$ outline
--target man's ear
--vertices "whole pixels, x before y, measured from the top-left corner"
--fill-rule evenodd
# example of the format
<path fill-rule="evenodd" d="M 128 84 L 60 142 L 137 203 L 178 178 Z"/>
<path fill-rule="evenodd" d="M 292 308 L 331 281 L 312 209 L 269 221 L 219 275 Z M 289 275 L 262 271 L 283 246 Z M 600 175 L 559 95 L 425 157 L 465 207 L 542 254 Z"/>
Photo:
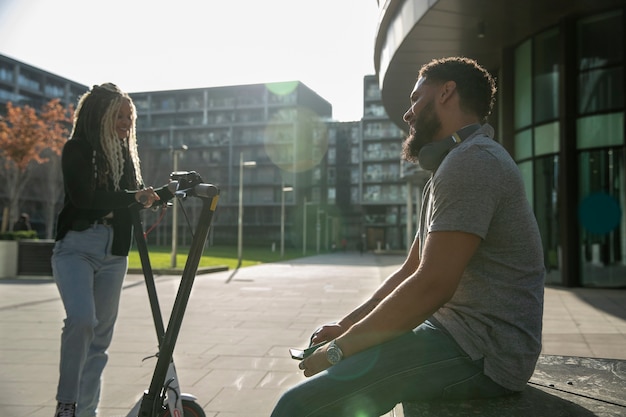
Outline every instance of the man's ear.
<path fill-rule="evenodd" d="M 439 102 L 444 103 L 448 100 L 453 96 L 456 90 L 456 82 L 454 81 L 446 81 L 442 86 L 440 90 Z"/>

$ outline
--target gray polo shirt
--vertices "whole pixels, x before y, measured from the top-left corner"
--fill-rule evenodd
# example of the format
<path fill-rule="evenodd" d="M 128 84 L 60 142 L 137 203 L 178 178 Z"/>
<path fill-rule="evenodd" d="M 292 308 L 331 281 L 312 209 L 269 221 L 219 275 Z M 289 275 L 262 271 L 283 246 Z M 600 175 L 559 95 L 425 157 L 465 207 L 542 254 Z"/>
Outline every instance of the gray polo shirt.
<path fill-rule="evenodd" d="M 536 220 L 528 202 L 519 169 L 506 150 L 493 139 L 493 127 L 484 124 L 478 131 L 451 150 L 432 177 L 426 191 L 421 224 L 417 234 L 422 244 L 427 233 L 435 231 L 460 231 L 475 234 L 483 240 L 464 272 L 458 288 L 451 300 L 435 313 L 433 318 L 446 329 L 473 360 L 483 358 L 485 374 L 504 387 L 518 391 L 523 389 L 533 372 L 541 347 L 544 282 L 545 275 L 542 245 Z"/>

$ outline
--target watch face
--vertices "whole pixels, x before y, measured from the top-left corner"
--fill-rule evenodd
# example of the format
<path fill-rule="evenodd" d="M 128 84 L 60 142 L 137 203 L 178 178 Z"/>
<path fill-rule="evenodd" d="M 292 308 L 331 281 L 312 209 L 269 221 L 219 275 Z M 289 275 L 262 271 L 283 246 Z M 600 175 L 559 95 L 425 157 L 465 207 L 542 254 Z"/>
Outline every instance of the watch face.
<path fill-rule="evenodd" d="M 343 355 L 343 354 L 339 347 L 333 343 L 328 347 L 327 352 L 327 359 L 333 366 L 337 363 L 342 359 Z"/>

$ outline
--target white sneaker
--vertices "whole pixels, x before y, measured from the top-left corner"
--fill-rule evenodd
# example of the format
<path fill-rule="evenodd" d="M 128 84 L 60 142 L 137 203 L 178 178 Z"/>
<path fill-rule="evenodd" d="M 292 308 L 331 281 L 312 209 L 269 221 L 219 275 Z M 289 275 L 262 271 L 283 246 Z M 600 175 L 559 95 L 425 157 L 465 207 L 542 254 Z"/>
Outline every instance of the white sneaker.
<path fill-rule="evenodd" d="M 58 402 L 56 410 L 55 415 L 54 417 L 75 417 L 75 409 L 76 405 L 73 403 L 62 403 Z"/>

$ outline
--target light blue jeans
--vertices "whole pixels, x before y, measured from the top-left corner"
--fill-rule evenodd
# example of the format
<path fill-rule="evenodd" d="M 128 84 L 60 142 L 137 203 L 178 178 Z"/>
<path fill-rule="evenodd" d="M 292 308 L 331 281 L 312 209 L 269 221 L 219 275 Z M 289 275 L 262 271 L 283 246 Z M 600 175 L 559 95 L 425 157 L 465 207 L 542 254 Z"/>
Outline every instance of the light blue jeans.
<path fill-rule="evenodd" d="M 273 417 L 377 417 L 389 412 L 395 405 L 404 401 L 414 401 L 438 399 L 459 399 L 500 396 L 512 393 L 483 374 L 482 360 L 472 361 L 462 350 L 447 332 L 426 321 L 415 329 L 395 339 L 347 358 L 336 365 L 300 383 L 283 394 L 271 415 Z"/>
<path fill-rule="evenodd" d="M 83 231 L 69 231 L 63 239 L 55 243 L 52 258 L 53 273 L 66 313 L 61 339 L 60 374 L 56 397 L 57 401 L 67 403 L 77 403 L 76 417 L 95 417 L 100 394 L 102 373 L 107 361 L 107 349 L 111 342 L 118 309 L 123 281 L 127 271 L 127 257 L 110 255 L 113 236 L 113 227 L 102 225 L 93 225 Z"/>

